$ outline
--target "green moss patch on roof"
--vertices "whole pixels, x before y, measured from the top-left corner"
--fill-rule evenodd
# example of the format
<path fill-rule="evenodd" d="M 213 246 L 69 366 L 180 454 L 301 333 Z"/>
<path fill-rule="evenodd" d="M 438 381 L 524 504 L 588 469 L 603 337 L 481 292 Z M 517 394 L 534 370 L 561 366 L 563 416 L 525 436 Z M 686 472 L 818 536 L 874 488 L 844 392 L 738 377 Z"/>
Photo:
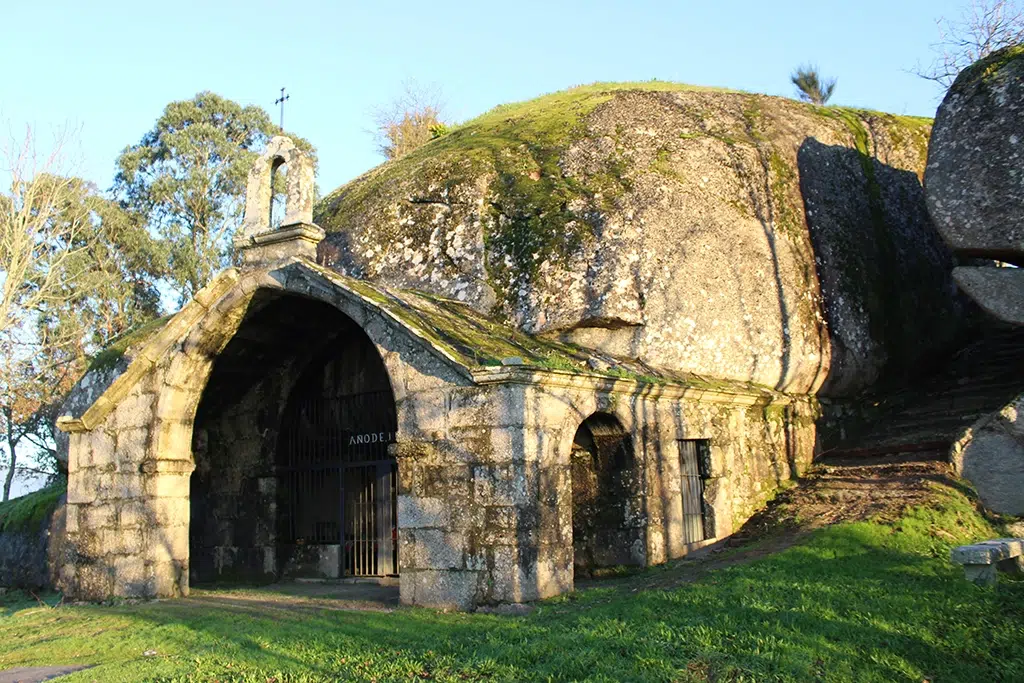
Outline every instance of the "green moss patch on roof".
<path fill-rule="evenodd" d="M 303 265 L 371 302 L 414 331 L 468 370 L 477 367 L 500 366 L 508 359 L 519 358 L 522 366 L 539 370 L 557 371 L 630 380 L 646 384 L 677 384 L 708 390 L 742 394 L 774 395 L 778 392 L 754 383 L 712 379 L 690 374 L 664 371 L 633 360 L 618 358 L 564 342 L 530 335 L 495 321 L 458 301 L 420 291 L 397 290 L 348 277 L 326 268 L 305 262 Z M 606 369 L 592 369 L 587 362 L 598 355 Z"/>
<path fill-rule="evenodd" d="M 167 324 L 174 315 L 170 314 L 153 320 L 138 326 L 114 339 L 109 345 L 95 355 L 90 361 L 89 370 L 103 370 L 114 366 L 127 352 L 130 348 L 142 344 Z"/>
<path fill-rule="evenodd" d="M 24 532 L 33 533 L 39 531 L 57 506 L 60 498 L 66 491 L 66 484 L 60 483 L 8 501 L 0 503 L 0 532 Z"/>

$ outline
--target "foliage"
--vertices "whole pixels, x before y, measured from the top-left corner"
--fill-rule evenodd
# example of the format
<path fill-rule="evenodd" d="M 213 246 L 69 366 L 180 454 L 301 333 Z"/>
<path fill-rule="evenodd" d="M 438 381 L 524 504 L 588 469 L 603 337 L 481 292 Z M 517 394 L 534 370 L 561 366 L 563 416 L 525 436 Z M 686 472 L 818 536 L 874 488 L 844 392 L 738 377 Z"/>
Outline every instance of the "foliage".
<path fill-rule="evenodd" d="M 4 282 L 0 303 L 0 426 L 3 430 L 3 463 L 7 471 L 2 494 L 6 501 L 16 470 L 31 470 L 18 462 L 18 448 L 26 440 L 37 455 L 37 471 L 55 474 L 51 418 L 63 396 L 84 369 L 86 356 L 116 334 L 155 315 L 158 297 L 152 283 L 162 260 L 159 249 L 142 226 L 132 221 L 116 204 L 101 196 L 92 185 L 62 172 L 61 137 L 51 155 L 39 155 L 30 129 L 23 140 L 10 143 L 4 151 L 11 180 L 10 188 L 0 196 L 0 276 Z"/>
<path fill-rule="evenodd" d="M 927 69 L 919 65 L 913 70 L 916 75 L 939 84 L 945 90 L 951 86 L 961 71 L 1001 49 L 1024 43 L 1024 4 L 1019 0 L 971 0 L 957 19 L 940 18 L 936 21 L 939 32 L 939 41 L 931 46 L 935 57 Z"/>
<path fill-rule="evenodd" d="M 375 134 L 379 152 L 388 160 L 402 157 L 432 140 L 444 136 L 448 131 L 448 125 L 442 121 L 442 107 L 440 91 L 435 87 L 422 87 L 411 81 L 404 83 L 404 92 L 393 101 L 374 112 Z"/>
<path fill-rule="evenodd" d="M 168 281 L 182 303 L 190 299 L 227 262 L 229 239 L 241 221 L 247 175 L 260 150 L 279 130 L 264 110 L 256 106 L 243 106 L 209 91 L 198 93 L 193 99 L 169 103 L 152 129 L 135 145 L 126 148 L 118 159 L 114 190 L 125 208 L 143 219 L 166 243 L 169 254 Z M 314 152 L 308 142 L 293 135 L 296 144 L 308 152 Z"/>
<path fill-rule="evenodd" d="M 791 76 L 791 80 L 797 89 L 797 94 L 800 99 L 821 106 L 825 105 L 833 94 L 836 84 L 836 79 L 825 79 L 821 77 L 816 66 L 807 65 L 797 68 Z"/>
<path fill-rule="evenodd" d="M 450 132 L 451 128 L 447 124 L 443 123 L 439 123 L 430 127 L 429 131 L 431 135 L 431 139 L 436 139 L 442 137 Z"/>
<path fill-rule="evenodd" d="M 66 484 L 58 483 L 26 495 L 4 502 L 0 503 L 0 532 L 18 531 L 27 532 L 39 531 L 45 521 L 55 509 L 60 498 L 66 491 Z"/>
<path fill-rule="evenodd" d="M 642 589 L 644 583 L 670 576 L 674 567 L 655 568 L 584 591 L 540 603 L 535 613 L 524 617 L 443 613 L 422 609 L 401 609 L 395 612 L 349 612 L 298 603 L 292 609 L 275 602 L 279 595 L 252 591 L 196 593 L 195 599 L 108 607 L 42 607 L 15 594 L 2 599 L 10 615 L 0 618 L 0 668 L 60 663 L 99 665 L 66 680 L 247 681 L 428 680 L 751 681 L 1017 680 L 1024 665 L 1024 583 L 1003 580 L 995 591 L 976 587 L 947 559 L 951 546 L 996 534 L 965 496 L 945 488 L 934 506 L 910 511 L 895 522 L 844 524 L 821 530 L 789 550 L 664 590 Z"/>

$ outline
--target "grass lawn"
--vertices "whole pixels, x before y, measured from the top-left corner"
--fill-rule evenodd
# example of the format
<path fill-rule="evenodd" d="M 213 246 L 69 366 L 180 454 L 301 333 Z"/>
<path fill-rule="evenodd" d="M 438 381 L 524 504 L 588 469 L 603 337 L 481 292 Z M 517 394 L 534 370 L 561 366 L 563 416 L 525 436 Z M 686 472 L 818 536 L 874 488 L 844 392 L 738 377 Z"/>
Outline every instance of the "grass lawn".
<path fill-rule="evenodd" d="M 792 548 L 750 563 L 725 568 L 665 590 L 641 589 L 644 583 L 670 584 L 677 567 L 654 568 L 601 587 L 542 603 L 534 613 L 524 617 L 441 613 L 419 608 L 384 612 L 197 606 L 175 601 L 131 605 L 43 607 L 20 596 L 5 596 L 0 619 L 0 667 L 93 663 L 99 665 L 61 681 L 243 681 L 426 680 L 763 681 L 1024 681 L 1024 582 L 1003 580 L 995 590 L 975 587 L 947 560 L 951 545 L 997 534 L 960 492 L 943 487 L 931 506 L 912 509 L 895 523 L 851 522 L 822 529 Z"/>

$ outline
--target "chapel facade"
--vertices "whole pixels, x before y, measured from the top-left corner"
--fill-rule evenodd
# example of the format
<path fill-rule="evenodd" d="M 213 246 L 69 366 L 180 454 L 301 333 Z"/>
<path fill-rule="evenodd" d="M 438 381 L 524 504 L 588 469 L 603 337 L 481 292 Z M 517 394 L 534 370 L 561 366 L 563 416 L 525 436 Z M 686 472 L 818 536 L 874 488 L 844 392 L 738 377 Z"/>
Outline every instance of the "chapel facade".
<path fill-rule="evenodd" d="M 80 399 L 57 424 L 68 436 L 68 489 L 64 538 L 57 563 L 57 584 L 71 599 L 160 598 L 187 595 L 192 584 L 229 580 L 267 582 L 292 577 L 397 581 L 404 604 L 460 609 L 533 601 L 573 590 L 575 580 L 613 568 L 659 564 L 730 535 L 782 481 L 798 476 L 814 458 L 815 401 L 749 384 L 650 371 L 624 358 L 521 332 L 454 299 L 349 277 L 317 262 L 317 245 L 325 233 L 313 223 L 313 164 L 288 138 L 276 137 L 249 176 L 243 229 L 234 242 L 238 265 L 222 272 L 183 308 L 112 367 L 89 373 Z M 275 187 L 287 197 L 279 221 L 273 216 Z"/>

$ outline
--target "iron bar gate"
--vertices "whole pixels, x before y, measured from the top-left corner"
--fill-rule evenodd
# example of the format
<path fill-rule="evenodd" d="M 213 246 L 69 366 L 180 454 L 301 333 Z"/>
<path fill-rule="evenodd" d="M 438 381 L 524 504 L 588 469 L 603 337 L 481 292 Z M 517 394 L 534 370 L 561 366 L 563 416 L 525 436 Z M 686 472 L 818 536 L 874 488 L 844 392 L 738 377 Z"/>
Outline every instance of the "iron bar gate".
<path fill-rule="evenodd" d="M 706 477 L 707 440 L 679 440 L 682 506 L 683 510 L 683 537 L 686 544 L 705 540 L 704 489 L 704 481 Z"/>
<path fill-rule="evenodd" d="M 327 398 L 316 397 L 293 401 L 284 416 L 278 451 L 278 543 L 299 546 L 339 546 L 339 574 L 345 576 L 375 576 L 396 575 L 398 570 L 397 523 L 397 463 L 388 453 L 388 445 L 394 442 L 395 408 L 390 390 Z"/>

